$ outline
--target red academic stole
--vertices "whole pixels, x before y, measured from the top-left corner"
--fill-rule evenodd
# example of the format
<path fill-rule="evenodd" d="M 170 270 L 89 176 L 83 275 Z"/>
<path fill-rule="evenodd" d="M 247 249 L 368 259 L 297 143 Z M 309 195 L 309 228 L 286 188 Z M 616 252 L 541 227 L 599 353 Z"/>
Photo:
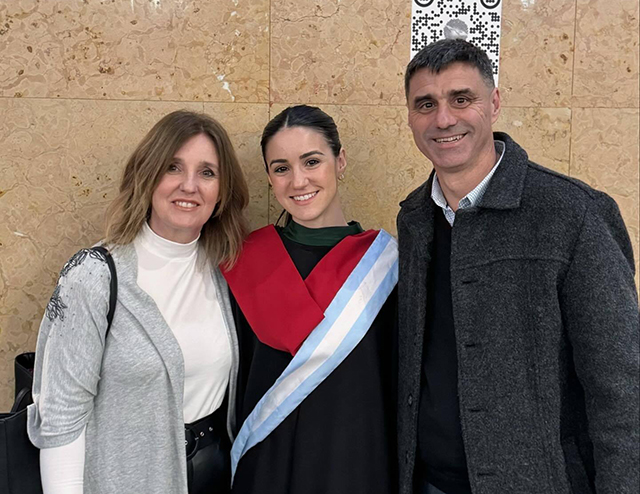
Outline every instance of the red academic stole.
<path fill-rule="evenodd" d="M 273 224 L 250 233 L 245 242 L 239 259 L 231 270 L 221 270 L 232 292 L 248 322 L 260 341 L 273 348 L 294 354 L 311 332 L 324 318 L 324 312 L 336 294 L 372 243 L 379 232 L 372 230 L 345 237 L 322 258 L 305 280 L 301 278 Z"/>

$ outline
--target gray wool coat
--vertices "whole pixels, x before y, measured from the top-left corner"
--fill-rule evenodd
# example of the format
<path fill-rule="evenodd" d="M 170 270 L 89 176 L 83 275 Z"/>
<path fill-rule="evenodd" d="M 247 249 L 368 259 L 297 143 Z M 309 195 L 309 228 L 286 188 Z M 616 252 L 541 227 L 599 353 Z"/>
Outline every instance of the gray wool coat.
<path fill-rule="evenodd" d="M 134 246 L 130 244 L 112 250 L 118 278 L 118 294 L 113 323 L 106 337 L 110 274 L 105 259 L 87 250 L 80 251 L 65 265 L 42 322 L 37 344 L 33 391 L 34 403 L 28 410 L 28 433 L 33 444 L 40 448 L 63 446 L 75 440 L 86 425 L 84 494 L 158 493 L 187 494 L 186 458 L 183 413 L 184 362 L 179 345 L 152 298 L 137 285 L 137 258 Z M 229 336 L 232 350 L 232 365 L 229 388 L 229 405 L 233 405 L 238 364 L 238 343 L 229 303 L 227 285 L 217 268 L 212 273 Z M 231 420 L 235 414 L 230 410 L 228 415 Z"/>
<path fill-rule="evenodd" d="M 639 317 L 631 243 L 615 202 L 605 194 L 529 161 L 526 152 L 506 134 L 496 133 L 495 138 L 506 143 L 505 154 L 479 206 L 458 211 L 452 233 L 451 260 L 451 287 L 458 360 L 458 389 L 462 431 L 473 494 L 591 494 L 637 494 L 639 490 Z M 397 220 L 399 241 L 399 378 L 398 433 L 400 494 L 411 494 L 414 472 L 427 290 L 434 214 L 442 214 L 430 199 L 433 176 L 404 200 Z"/>

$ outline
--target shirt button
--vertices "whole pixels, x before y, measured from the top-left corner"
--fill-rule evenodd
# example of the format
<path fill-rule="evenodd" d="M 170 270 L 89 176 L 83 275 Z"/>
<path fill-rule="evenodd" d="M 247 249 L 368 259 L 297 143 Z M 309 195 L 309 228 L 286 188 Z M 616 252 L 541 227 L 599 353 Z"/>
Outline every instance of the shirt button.
<path fill-rule="evenodd" d="M 409 406 L 412 406 L 413 402 L 413 398 L 412 394 L 409 394 L 408 397 L 407 401 Z"/>

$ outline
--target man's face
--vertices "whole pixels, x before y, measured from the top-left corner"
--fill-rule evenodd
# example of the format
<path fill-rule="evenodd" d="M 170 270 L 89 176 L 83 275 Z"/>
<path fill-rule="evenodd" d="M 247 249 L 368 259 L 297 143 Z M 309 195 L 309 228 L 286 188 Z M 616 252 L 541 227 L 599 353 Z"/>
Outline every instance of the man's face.
<path fill-rule="evenodd" d="M 425 156 L 430 159 L 437 169 L 453 172 L 472 168 L 488 156 L 492 156 L 493 144 L 492 124 L 497 120 L 500 110 L 500 98 L 498 89 L 488 87 L 475 67 L 465 63 L 454 63 L 436 74 L 427 69 L 418 70 L 411 79 L 407 98 L 409 126 L 412 130 L 416 145 Z"/>

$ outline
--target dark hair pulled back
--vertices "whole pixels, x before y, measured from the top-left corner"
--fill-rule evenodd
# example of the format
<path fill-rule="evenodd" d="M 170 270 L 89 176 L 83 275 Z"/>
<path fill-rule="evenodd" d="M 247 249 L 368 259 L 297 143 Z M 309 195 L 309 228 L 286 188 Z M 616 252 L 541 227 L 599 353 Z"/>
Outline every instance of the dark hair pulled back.
<path fill-rule="evenodd" d="M 306 105 L 297 105 L 285 109 L 271 120 L 264 129 L 261 140 L 261 148 L 266 170 L 268 173 L 268 167 L 266 161 L 266 147 L 272 138 L 281 130 L 285 128 L 298 127 L 305 127 L 316 131 L 323 135 L 330 147 L 334 156 L 338 156 L 342 148 L 337 127 L 332 117 L 327 114 L 319 108 Z"/>

